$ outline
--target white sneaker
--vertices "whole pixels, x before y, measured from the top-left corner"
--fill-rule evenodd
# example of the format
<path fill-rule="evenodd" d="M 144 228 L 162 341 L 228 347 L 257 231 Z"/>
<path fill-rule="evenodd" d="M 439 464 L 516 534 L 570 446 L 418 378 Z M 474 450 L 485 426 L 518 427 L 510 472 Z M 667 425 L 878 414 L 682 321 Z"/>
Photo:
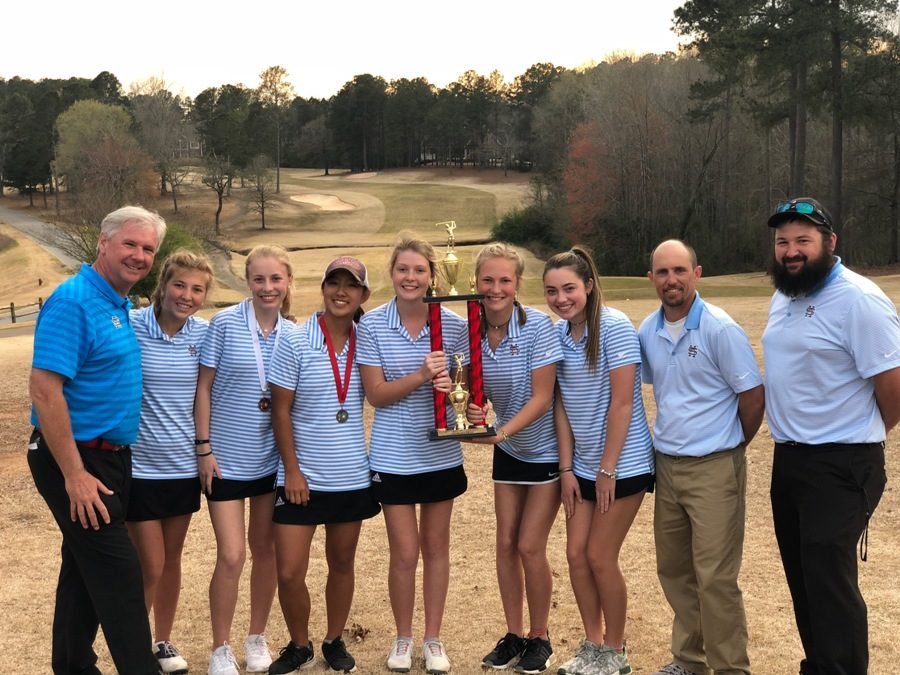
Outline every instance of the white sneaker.
<path fill-rule="evenodd" d="M 234 655 L 229 644 L 226 642 L 212 652 L 209 660 L 208 675 L 240 675 Z"/>
<path fill-rule="evenodd" d="M 246 671 L 249 673 L 267 672 L 272 662 L 272 658 L 267 643 L 265 636 L 262 634 L 249 634 L 245 640 L 244 649 L 246 665 Z"/>
<path fill-rule="evenodd" d="M 395 672 L 410 672 L 412 665 L 412 648 L 413 650 L 412 638 L 408 637 L 397 637 L 394 642 L 388 656 L 387 663 L 388 670 Z"/>
<path fill-rule="evenodd" d="M 425 668 L 426 672 L 432 675 L 446 673 L 450 671 L 450 662 L 442 643 L 439 639 L 430 639 L 423 642 L 423 649 L 425 660 Z"/>
<path fill-rule="evenodd" d="M 171 642 L 167 641 L 159 641 L 154 644 L 154 655 L 157 659 L 161 671 L 168 675 L 185 675 L 188 671 L 188 665 L 186 661 Z"/>

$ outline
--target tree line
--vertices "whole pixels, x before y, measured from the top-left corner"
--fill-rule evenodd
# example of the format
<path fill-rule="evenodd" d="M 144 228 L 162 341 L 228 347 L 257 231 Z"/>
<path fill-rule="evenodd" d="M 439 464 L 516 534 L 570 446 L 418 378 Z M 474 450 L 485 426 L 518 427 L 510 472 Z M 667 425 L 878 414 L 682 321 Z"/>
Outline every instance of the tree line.
<path fill-rule="evenodd" d="M 606 274 L 642 273 L 649 248 L 663 237 L 678 236 L 694 244 L 708 271 L 718 273 L 756 269 L 763 265 L 769 235 L 763 223 L 776 200 L 809 193 L 829 205 L 836 220 L 842 254 L 856 264 L 881 265 L 900 260 L 900 42 L 897 35 L 897 2 L 885 0 L 688 0 L 674 12 L 674 27 L 690 44 L 678 54 L 612 56 L 599 64 L 574 70 L 539 62 L 508 83 L 496 71 L 485 76 L 470 70 L 442 89 L 420 77 L 388 81 L 371 74 L 357 75 L 328 100 L 296 96 L 286 70 L 278 65 L 264 70 L 256 87 L 230 84 L 207 88 L 192 100 L 175 95 L 157 78 L 133 85 L 126 94 L 113 74 L 105 71 L 92 80 L 0 80 L 0 169 L 3 183 L 26 193 L 50 194 L 60 179 L 75 196 L 99 189 L 112 200 L 152 179 L 175 202 L 188 165 L 202 166 L 203 182 L 219 196 L 219 212 L 236 178 L 258 187 L 254 200 L 262 214 L 280 185 L 280 167 L 339 167 L 359 171 L 421 166 L 469 166 L 533 172 L 531 203 L 500 220 L 496 236 L 547 250 L 577 241 L 592 245 Z"/>

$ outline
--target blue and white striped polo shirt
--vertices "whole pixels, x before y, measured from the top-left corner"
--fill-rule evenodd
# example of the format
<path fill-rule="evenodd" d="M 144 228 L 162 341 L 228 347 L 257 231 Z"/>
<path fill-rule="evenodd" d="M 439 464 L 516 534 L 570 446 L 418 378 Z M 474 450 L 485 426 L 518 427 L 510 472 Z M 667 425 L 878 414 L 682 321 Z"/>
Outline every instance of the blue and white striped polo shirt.
<path fill-rule="evenodd" d="M 171 479 L 192 478 L 198 475 L 194 441 L 195 437 L 193 407 L 197 383 L 200 350 L 209 324 L 207 320 L 193 316 L 189 317 L 182 328 L 173 336 L 168 335 L 160 328 L 152 306 L 131 311 L 131 320 L 141 351 L 141 362 L 143 377 L 143 389 L 140 426 L 137 439 L 132 446 L 132 476 L 143 479 Z"/>
<path fill-rule="evenodd" d="M 428 436 L 430 430 L 434 428 L 433 386 L 427 381 L 403 399 L 387 406 L 376 408 L 370 441 L 370 463 L 372 470 L 407 475 L 453 468 L 462 464 L 463 458 L 460 442 L 450 439 L 431 441 Z M 417 337 L 410 336 L 401 322 L 395 298 L 388 303 L 368 312 L 362 317 L 358 330 L 358 364 L 381 367 L 386 381 L 394 381 L 411 373 L 420 367 L 430 352 L 430 329 L 428 323 Z M 467 323 L 452 311 L 442 307 L 441 312 L 443 342 L 449 368 L 453 365 L 452 354 L 464 353 L 463 363 L 468 365 L 469 355 Z M 456 416 L 448 401 L 447 408 L 448 427 L 452 427 Z"/>
<path fill-rule="evenodd" d="M 556 323 L 564 358 L 557 368 L 557 378 L 562 396 L 563 405 L 575 438 L 573 472 L 583 479 L 595 480 L 599 469 L 605 443 L 607 416 L 611 400 L 610 371 L 631 364 L 636 365 L 633 389 L 633 405 L 631 422 L 616 468 L 619 479 L 654 472 L 653 448 L 643 405 L 640 380 L 641 356 L 637 333 L 627 316 L 619 310 L 604 306 L 601 311 L 599 357 L 596 371 L 591 371 L 584 351 L 589 328 L 586 327 L 581 339 L 576 345 L 569 334 L 569 321 L 561 320 Z"/>
<path fill-rule="evenodd" d="M 137 436 L 140 414 L 141 388 L 140 352 L 129 318 L 130 301 L 117 293 L 107 281 L 88 264 L 83 264 L 78 274 L 62 283 L 44 304 L 36 323 L 32 366 L 64 376 L 63 395 L 67 403 L 74 440 L 85 441 L 102 438 L 116 444 L 131 444 Z M 32 406 L 31 422 L 39 426 L 36 412 Z"/>
<path fill-rule="evenodd" d="M 646 317 L 638 331 L 643 357 L 642 377 L 645 383 L 652 384 L 657 411 L 653 428 L 655 448 L 666 455 L 699 457 L 738 446 L 744 439 L 738 411 L 738 395 L 763 384 L 750 343 L 743 329 L 722 309 L 707 303 L 696 293 L 685 322 L 681 336 L 674 342 L 666 327 L 662 308 Z"/>
<path fill-rule="evenodd" d="M 526 324 L 520 325 L 518 321 L 518 312 L 514 312 L 507 328 L 507 334 L 498 345 L 496 351 L 491 350 L 487 337 L 482 339 L 483 364 L 485 393 L 491 401 L 497 417 L 495 427 L 501 427 L 519 412 L 532 397 L 532 371 L 562 360 L 562 350 L 551 320 L 546 314 L 526 306 Z M 552 405 L 547 412 L 523 429 L 499 444 L 503 450 L 520 461 L 538 463 L 555 463 L 559 460 Z"/>
<path fill-rule="evenodd" d="M 291 413 L 296 457 L 311 490 L 332 492 L 364 489 L 370 486 L 369 462 L 366 448 L 363 414 L 364 395 L 355 358 L 352 367 L 347 396 L 343 407 L 349 415 L 347 422 L 339 423 L 335 418 L 340 408 L 331 361 L 317 315 L 313 315 L 301 326 L 284 337 L 276 349 L 269 370 L 269 384 L 296 391 Z M 337 357 L 339 374 L 343 385 L 349 346 L 349 339 Z M 284 466 L 279 460 L 277 485 L 284 486 Z"/>
<path fill-rule="evenodd" d="M 223 478 L 233 480 L 252 480 L 276 473 L 279 460 L 271 424 L 271 412 L 259 410 L 259 401 L 262 396 L 253 343 L 248 327 L 248 311 L 253 311 L 250 299 L 217 313 L 212 319 L 201 351 L 200 364 L 216 370 L 211 392 L 210 441 Z M 278 334 L 284 339 L 296 326 L 280 316 L 273 332 L 266 338 L 258 328 L 257 332 L 264 368 L 268 369 Z"/>
<path fill-rule="evenodd" d="M 766 415 L 773 439 L 780 442 L 792 441 L 807 444 L 841 443 L 846 444 L 882 442 L 886 437 L 885 426 L 875 398 L 873 376 L 900 366 L 900 323 L 894 304 L 875 283 L 848 269 L 838 260 L 828 277 L 812 293 L 791 298 L 780 292 L 775 292 L 770 305 L 768 323 L 762 337 L 766 383 Z"/>

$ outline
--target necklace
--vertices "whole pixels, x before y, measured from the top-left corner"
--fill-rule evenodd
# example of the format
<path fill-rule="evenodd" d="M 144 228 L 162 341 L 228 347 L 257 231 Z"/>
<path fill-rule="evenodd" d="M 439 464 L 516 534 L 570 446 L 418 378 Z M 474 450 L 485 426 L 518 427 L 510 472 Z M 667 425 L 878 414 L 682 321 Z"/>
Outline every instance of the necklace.
<path fill-rule="evenodd" d="M 489 322 L 488 321 L 488 325 L 490 329 L 499 331 L 505 329 L 508 325 L 510 320 L 508 318 L 506 321 L 498 325 L 494 325 Z"/>

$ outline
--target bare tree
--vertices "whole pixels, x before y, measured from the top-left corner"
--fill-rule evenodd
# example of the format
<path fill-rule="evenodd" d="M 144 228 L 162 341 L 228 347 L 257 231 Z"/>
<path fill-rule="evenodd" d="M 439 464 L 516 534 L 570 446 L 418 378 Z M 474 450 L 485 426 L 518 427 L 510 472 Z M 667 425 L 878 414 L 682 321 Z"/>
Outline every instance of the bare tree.
<path fill-rule="evenodd" d="M 223 203 L 226 192 L 229 188 L 234 171 L 233 167 L 228 160 L 220 158 L 214 153 L 209 153 L 206 157 L 204 163 L 204 173 L 202 177 L 202 183 L 214 191 L 217 195 L 218 203 L 215 215 L 215 235 L 220 237 L 220 218 L 223 207 Z"/>
<path fill-rule="evenodd" d="M 278 206 L 274 199 L 275 192 L 270 159 L 264 155 L 257 155 L 249 167 L 252 173 L 253 188 L 251 194 L 251 208 L 260 215 L 261 229 L 266 230 L 266 212 Z"/>

